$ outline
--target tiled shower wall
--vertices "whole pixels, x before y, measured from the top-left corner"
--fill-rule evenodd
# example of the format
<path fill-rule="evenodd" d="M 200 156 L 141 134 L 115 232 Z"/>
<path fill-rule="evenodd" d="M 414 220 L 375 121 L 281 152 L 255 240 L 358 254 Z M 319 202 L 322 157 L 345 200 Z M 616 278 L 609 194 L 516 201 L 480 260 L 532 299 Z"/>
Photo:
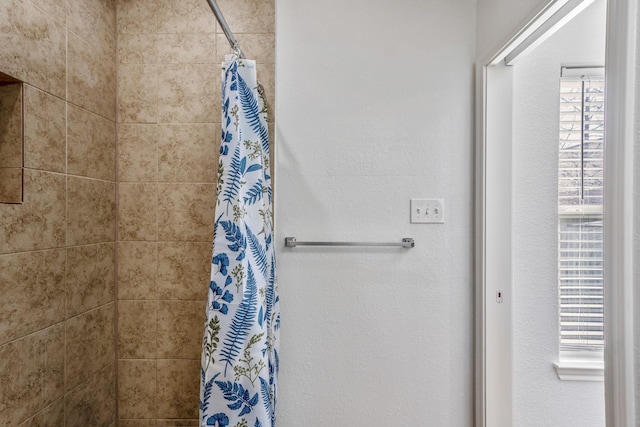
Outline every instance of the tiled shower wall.
<path fill-rule="evenodd" d="M 0 5 L 0 71 L 24 81 L 24 139 L 25 145 L 24 204 L 0 204 L 0 426 L 110 426 L 116 424 L 115 347 L 115 284 L 116 188 L 115 159 L 116 139 L 115 76 L 116 20 L 115 0 L 1 0 Z"/>
<path fill-rule="evenodd" d="M 0 3 L 0 71 L 25 81 L 25 201 L 19 205 L 0 204 L 0 421 L 1 426 L 110 426 L 115 424 L 117 402 L 122 426 L 171 426 L 195 424 L 197 418 L 199 353 L 210 257 L 220 112 L 220 61 L 230 49 L 204 0 L 5 0 Z M 274 0 L 220 0 L 219 4 L 247 55 L 258 60 L 260 77 L 271 108 L 274 100 Z M 116 391 L 116 365 L 119 383 Z"/>
<path fill-rule="evenodd" d="M 230 48 L 205 0 L 117 0 L 118 64 L 118 258 L 118 399 L 120 427 L 197 425 L 201 341 L 209 276 L 220 127 L 220 63 Z M 259 78 L 265 89 L 269 106 L 274 107 L 274 0 L 219 0 L 219 4 L 247 57 L 257 60 Z"/>

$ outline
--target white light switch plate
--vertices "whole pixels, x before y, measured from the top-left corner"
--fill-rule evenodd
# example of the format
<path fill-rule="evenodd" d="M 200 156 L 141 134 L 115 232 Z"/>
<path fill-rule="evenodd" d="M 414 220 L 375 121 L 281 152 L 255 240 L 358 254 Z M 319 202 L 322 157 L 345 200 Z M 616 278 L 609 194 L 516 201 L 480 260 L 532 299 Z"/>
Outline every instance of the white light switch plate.
<path fill-rule="evenodd" d="M 410 220 L 411 223 L 444 223 L 444 199 L 410 199 L 410 211 L 411 209 Z"/>

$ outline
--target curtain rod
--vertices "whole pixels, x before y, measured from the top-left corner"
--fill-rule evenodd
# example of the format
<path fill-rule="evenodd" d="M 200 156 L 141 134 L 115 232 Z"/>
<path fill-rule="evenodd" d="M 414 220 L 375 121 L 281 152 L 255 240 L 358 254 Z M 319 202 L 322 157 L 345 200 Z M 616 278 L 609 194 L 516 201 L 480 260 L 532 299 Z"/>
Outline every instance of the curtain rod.
<path fill-rule="evenodd" d="M 220 9 L 215 0 L 207 0 L 207 1 L 215 16 L 217 20 L 220 24 L 226 37 L 228 40 L 231 46 L 238 55 L 239 57 L 244 59 L 245 57 L 238 43 L 230 29 Z"/>

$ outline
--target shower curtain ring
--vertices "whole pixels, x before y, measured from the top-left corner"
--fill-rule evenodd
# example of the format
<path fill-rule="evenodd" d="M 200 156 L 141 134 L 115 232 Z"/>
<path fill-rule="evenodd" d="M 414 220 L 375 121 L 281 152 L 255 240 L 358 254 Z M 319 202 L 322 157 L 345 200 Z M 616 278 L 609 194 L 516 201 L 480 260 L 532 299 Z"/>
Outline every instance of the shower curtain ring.
<path fill-rule="evenodd" d="M 239 45 L 237 43 L 235 44 L 234 44 L 232 48 L 234 52 L 235 55 L 240 59 L 244 59 L 244 55 Z"/>

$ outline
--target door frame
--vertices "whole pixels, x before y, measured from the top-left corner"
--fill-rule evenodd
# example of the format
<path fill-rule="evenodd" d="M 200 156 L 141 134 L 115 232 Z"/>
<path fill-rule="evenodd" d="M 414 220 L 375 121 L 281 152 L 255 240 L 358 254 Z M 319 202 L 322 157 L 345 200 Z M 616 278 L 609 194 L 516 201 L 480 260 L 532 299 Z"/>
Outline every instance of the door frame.
<path fill-rule="evenodd" d="M 493 54 L 476 62 L 476 133 L 475 268 L 476 282 L 475 303 L 476 317 L 475 344 L 475 426 L 480 427 L 510 427 L 512 423 L 512 382 L 511 337 L 512 329 L 511 296 L 511 202 L 512 70 L 504 63 L 507 56 L 513 64 L 515 52 L 526 52 L 555 31 L 563 21 L 557 13 L 570 14 L 589 4 L 591 0 L 551 0 L 539 10 L 533 12 L 526 25 L 517 31 Z M 636 0 L 607 0 L 606 85 L 606 139 L 617 143 L 606 144 L 605 191 L 605 324 L 607 339 L 605 350 L 605 412 L 607 427 L 627 427 L 635 424 L 634 390 L 633 313 L 633 168 L 636 36 Z"/>

